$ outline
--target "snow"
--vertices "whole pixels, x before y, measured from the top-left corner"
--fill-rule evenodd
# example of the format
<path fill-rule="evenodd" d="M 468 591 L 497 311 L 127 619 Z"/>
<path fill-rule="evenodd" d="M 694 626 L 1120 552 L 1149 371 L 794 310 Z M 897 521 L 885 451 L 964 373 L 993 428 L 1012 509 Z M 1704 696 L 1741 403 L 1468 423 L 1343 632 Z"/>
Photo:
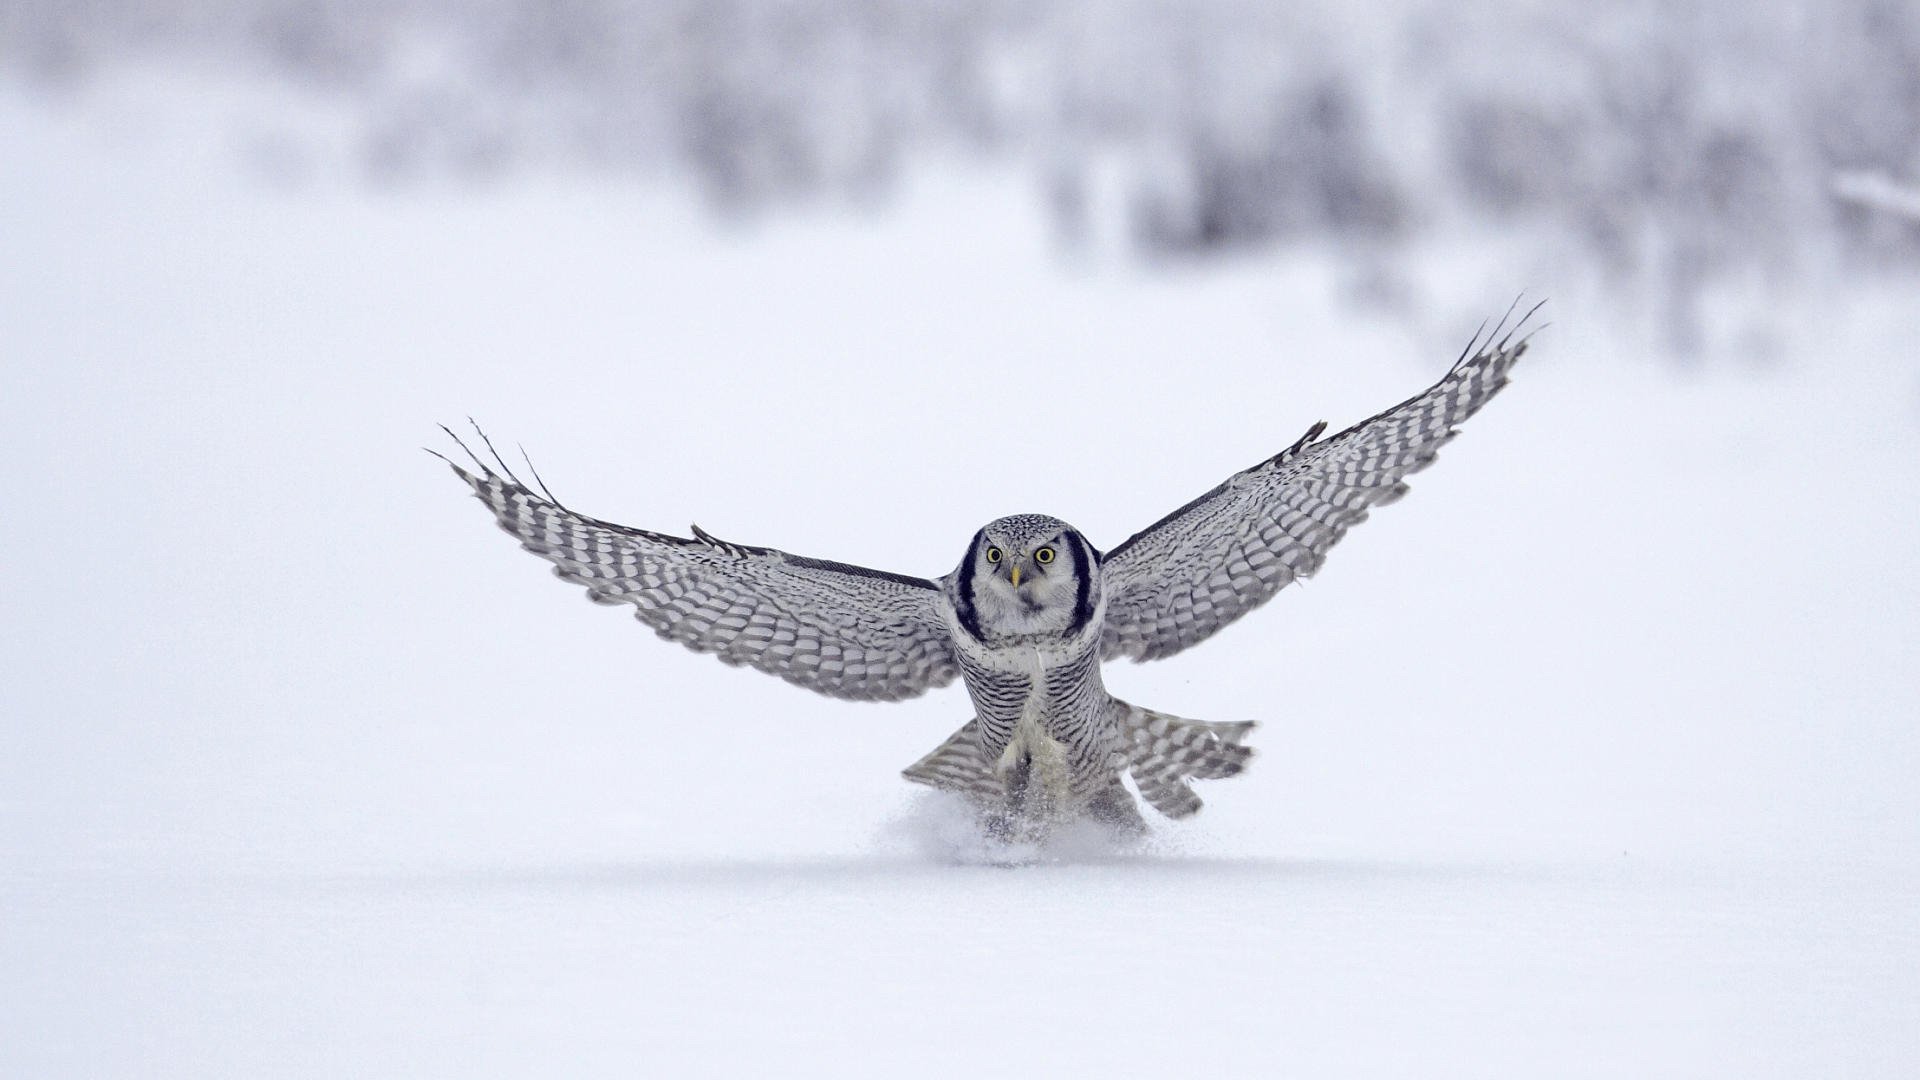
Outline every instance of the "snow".
<path fill-rule="evenodd" d="M 1862 285 L 1794 334 L 1777 366 L 1669 369 L 1622 340 L 1604 310 L 1465 250 L 1426 252 L 1432 315 L 1416 325 L 1342 307 L 1335 273 L 1309 252 L 1170 271 L 1057 254 L 1026 178 L 956 161 L 869 217 L 818 211 L 717 229 L 683 191 L 533 174 L 470 187 L 264 189 L 235 176 L 218 137 L 157 95 L 69 105 L 0 101 L 0 334 L 8 364 L 0 427 L 16 507 L 0 532 L 9 622 L 0 683 L 0 1076 L 1006 1075 L 1010 1072 L 1502 1076 L 1902 1076 L 1920 1054 L 1920 679 L 1920 390 L 1911 289 Z M 1396 505 L 1347 537 L 1320 575 L 1186 656 L 1107 672 L 1122 698 L 1206 720 L 1260 719 L 1254 768 L 1203 790 L 1209 808 L 1140 851 L 1068 851 L 1016 869 L 953 858 L 946 809 L 896 775 L 966 718 L 958 689 L 891 707 L 830 702 L 656 642 L 628 617 L 589 605 L 495 531 L 422 445 L 470 412 L 506 445 L 524 443 L 563 498 L 595 515 L 929 575 L 948 570 L 979 523 L 1008 512 L 1052 512 L 1107 546 L 1324 419 L 1344 425 L 1425 386 L 1520 287 L 1547 289 L 1552 321 L 1513 383 Z"/>

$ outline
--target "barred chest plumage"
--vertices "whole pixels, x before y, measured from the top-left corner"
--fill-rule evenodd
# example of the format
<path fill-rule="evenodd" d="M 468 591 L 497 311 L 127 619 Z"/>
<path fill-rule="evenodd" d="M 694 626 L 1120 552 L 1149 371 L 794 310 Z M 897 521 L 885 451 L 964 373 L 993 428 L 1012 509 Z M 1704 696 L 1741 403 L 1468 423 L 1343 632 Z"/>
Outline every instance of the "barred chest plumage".
<path fill-rule="evenodd" d="M 1011 747 L 1050 758 L 1050 743 L 1060 743 L 1078 771 L 1104 773 L 1110 769 L 1107 754 L 1111 723 L 1106 692 L 1100 676 L 1097 635 L 1091 635 L 1072 651 L 1036 645 L 1007 645 L 972 649 L 963 644 L 960 651 L 962 674 L 978 718 L 982 748 L 987 760 L 999 761 Z"/>

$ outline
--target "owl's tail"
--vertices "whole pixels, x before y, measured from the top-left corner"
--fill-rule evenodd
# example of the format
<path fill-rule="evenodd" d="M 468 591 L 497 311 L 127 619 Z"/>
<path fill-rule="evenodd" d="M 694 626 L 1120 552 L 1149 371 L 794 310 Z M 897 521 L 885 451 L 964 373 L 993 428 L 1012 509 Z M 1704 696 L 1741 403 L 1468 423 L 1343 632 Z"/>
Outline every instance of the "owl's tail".
<path fill-rule="evenodd" d="M 1141 796 L 1159 812 L 1174 820 L 1190 816 L 1200 809 L 1203 801 L 1191 790 L 1188 780 L 1230 777 L 1244 770 L 1254 751 L 1241 743 L 1256 725 L 1252 722 L 1219 723 L 1184 719 L 1111 699 L 1123 746 L 1122 759 Z M 977 722 L 970 720 L 938 747 L 902 772 L 905 779 L 980 800 L 984 805 L 997 805 L 1006 795 L 1002 781 L 980 747 Z M 1099 798 L 1123 797 L 1116 775 L 1112 792 L 1103 792 Z"/>
<path fill-rule="evenodd" d="M 913 765 L 904 770 L 902 775 L 910 781 L 988 801 L 998 800 L 1003 794 L 1003 785 L 980 747 L 977 720 L 970 720 L 944 742 Z"/>
<path fill-rule="evenodd" d="M 1204 803 L 1188 784 L 1189 779 L 1213 779 L 1234 776 L 1244 770 L 1254 751 L 1241 743 L 1256 726 L 1255 722 L 1212 722 L 1184 719 L 1113 699 L 1120 712 L 1120 722 L 1130 774 L 1143 799 L 1168 818 L 1181 819 L 1196 813 Z"/>

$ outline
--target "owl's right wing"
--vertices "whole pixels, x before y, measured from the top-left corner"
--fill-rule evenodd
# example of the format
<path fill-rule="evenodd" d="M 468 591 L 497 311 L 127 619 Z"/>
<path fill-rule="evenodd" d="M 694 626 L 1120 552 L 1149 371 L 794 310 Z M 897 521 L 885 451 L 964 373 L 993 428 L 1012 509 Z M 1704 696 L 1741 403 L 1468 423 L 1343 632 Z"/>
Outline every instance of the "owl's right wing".
<path fill-rule="evenodd" d="M 694 538 L 681 538 L 601 521 L 564 507 L 548 493 L 527 489 L 502 464 L 498 473 L 470 452 L 476 471 L 447 462 L 523 548 L 553 563 L 557 577 L 584 587 L 595 602 L 633 605 L 638 619 L 666 638 L 734 665 L 748 665 L 824 695 L 853 700 L 899 700 L 951 683 L 959 669 L 939 606 L 943 594 L 932 581 L 721 541 L 694 527 Z"/>
<path fill-rule="evenodd" d="M 1428 390 L 1336 435 L 1321 440 L 1322 422 L 1285 450 L 1245 470 L 1108 552 L 1103 561 L 1107 598 L 1103 651 L 1106 658 L 1154 659 L 1174 654 L 1208 637 L 1319 568 L 1328 550 L 1375 507 L 1390 503 L 1406 493 L 1405 477 L 1429 465 L 1460 424 L 1507 384 L 1509 369 L 1526 349 L 1526 338 L 1514 338 L 1525 319 L 1503 338 L 1499 326 L 1480 349 L 1478 335 L 1447 375 Z"/>

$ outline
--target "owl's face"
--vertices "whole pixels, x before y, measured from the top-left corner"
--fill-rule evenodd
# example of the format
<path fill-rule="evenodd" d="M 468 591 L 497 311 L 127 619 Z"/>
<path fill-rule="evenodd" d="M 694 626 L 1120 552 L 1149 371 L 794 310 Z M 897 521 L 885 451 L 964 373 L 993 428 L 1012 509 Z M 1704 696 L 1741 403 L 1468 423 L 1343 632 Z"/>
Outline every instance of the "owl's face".
<path fill-rule="evenodd" d="M 1077 633 L 1092 613 L 1097 562 L 1092 548 L 1077 531 L 1058 519 L 1042 515 L 1017 515 L 993 521 L 978 533 L 957 575 L 964 623 L 970 615 L 973 628 L 987 636 L 1012 634 Z"/>

